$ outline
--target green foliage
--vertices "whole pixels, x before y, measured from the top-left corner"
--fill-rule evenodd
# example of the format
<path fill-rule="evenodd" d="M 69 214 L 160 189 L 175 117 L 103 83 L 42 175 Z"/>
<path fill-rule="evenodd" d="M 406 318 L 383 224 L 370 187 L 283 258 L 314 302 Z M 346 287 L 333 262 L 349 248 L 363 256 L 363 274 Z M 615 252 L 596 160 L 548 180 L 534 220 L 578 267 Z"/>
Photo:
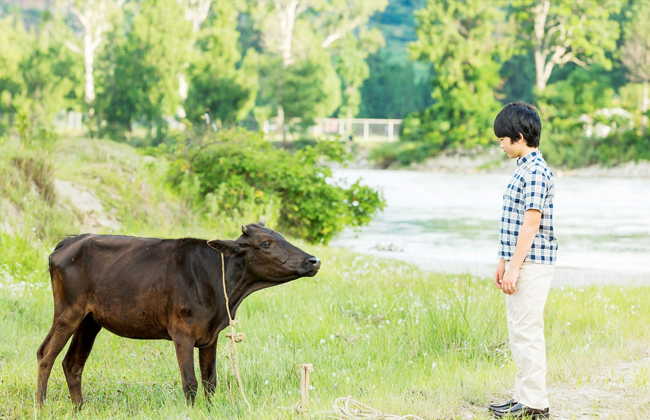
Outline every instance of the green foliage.
<path fill-rule="evenodd" d="M 196 58 L 190 67 L 189 89 L 188 96 L 185 106 L 188 118 L 196 122 L 205 112 L 205 108 L 209 109 L 212 115 L 225 126 L 231 126 L 236 122 L 246 117 L 253 107 L 258 89 L 257 75 L 250 60 L 242 62 L 242 56 L 238 48 L 239 33 L 237 29 L 237 22 L 238 12 L 229 3 L 221 2 L 213 6 L 216 10 L 212 16 L 212 20 L 206 23 L 205 28 L 198 41 Z"/>
<path fill-rule="evenodd" d="M 367 60 L 369 68 L 369 78 L 365 80 L 361 92 L 361 103 L 359 117 L 364 118 L 393 118 L 400 119 L 405 117 L 408 113 L 421 111 L 431 104 L 432 99 L 429 78 L 417 79 L 413 63 L 399 64 L 392 62 L 392 58 L 385 48 L 376 54 L 370 55 Z"/>
<path fill-rule="evenodd" d="M 592 115 L 596 110 L 611 107 L 614 99 L 614 91 L 611 85 L 611 80 L 602 72 L 602 68 L 598 66 L 593 66 L 588 69 L 576 68 L 566 80 L 559 81 L 548 86 L 544 91 L 539 93 L 537 99 L 539 109 L 545 120 L 553 124 L 561 124 L 558 120 L 567 120 L 576 121 L 583 114 Z"/>
<path fill-rule="evenodd" d="M 414 162 L 421 162 L 440 150 L 435 143 L 424 142 L 402 141 L 404 142 L 388 143 L 383 145 L 371 151 L 370 158 L 382 168 L 387 168 L 397 166 L 407 166 Z"/>
<path fill-rule="evenodd" d="M 74 106 L 81 87 L 81 68 L 72 53 L 65 46 L 66 38 L 72 36 L 71 31 L 65 28 L 60 20 L 54 19 L 50 13 L 43 15 L 37 30 L 26 31 L 19 17 L 11 15 L 0 18 L 0 133 L 13 125 L 19 112 L 23 112 L 23 117 L 30 120 L 30 125 L 34 127 L 48 127 L 52 125 L 54 115 L 61 110 Z"/>
<path fill-rule="evenodd" d="M 619 24 L 611 17 L 620 11 L 621 2 L 617 0 L 586 0 L 580 1 L 566 0 L 546 1 L 526 0 L 515 0 L 507 3 L 512 25 L 509 25 L 515 36 L 515 40 L 519 48 L 524 51 L 534 51 L 536 67 L 536 86 L 539 91 L 543 91 L 555 67 L 561 67 L 570 62 L 583 66 L 599 64 L 610 70 L 612 62 L 606 53 L 615 50 L 620 31 Z"/>
<path fill-rule="evenodd" d="M 374 29 L 368 31 L 364 30 L 360 32 L 358 37 L 350 34 L 343 40 L 337 62 L 337 71 L 340 76 L 343 83 L 343 102 L 338 114 L 350 118 L 357 116 L 361 103 L 361 98 L 360 89 L 364 82 L 369 76 L 369 67 L 366 61 L 369 54 L 375 53 L 380 46 L 385 46 L 385 42 L 381 33 L 378 30 Z"/>
<path fill-rule="evenodd" d="M 554 166 L 568 168 L 577 168 L 591 165 L 612 166 L 631 161 L 650 160 L 650 136 L 635 130 L 615 130 L 610 134 L 602 138 L 586 136 L 581 130 L 581 126 L 577 124 L 573 126 L 556 128 L 551 126 L 542 146 L 545 158 Z"/>
<path fill-rule="evenodd" d="M 504 57 L 503 47 L 495 35 L 496 25 L 502 18 L 502 12 L 491 3 L 475 0 L 464 2 L 430 0 L 425 8 L 416 13 L 418 40 L 411 45 L 412 58 L 434 63 L 433 92 L 434 105 L 424 111 L 407 117 L 403 127 L 403 138 L 432 144 L 432 150 L 442 150 L 451 146 L 470 147 L 489 144 L 491 140 L 487 130 L 499 106 L 495 96 L 495 90 L 500 83 L 499 70 L 499 60 Z"/>
<path fill-rule="evenodd" d="M 372 216 L 385 206 L 381 194 L 357 182 L 347 188 L 341 182 L 331 180 L 331 170 L 321 162 L 322 156 L 340 161 L 346 157 L 341 144 L 334 142 L 320 142 L 313 147 L 308 146 L 293 153 L 283 149 L 275 149 L 259 135 L 254 135 L 242 130 L 218 132 L 214 138 L 202 138 L 174 148 L 173 153 L 167 156 L 174 160 L 170 170 L 170 177 L 174 185 L 197 182 L 197 202 L 202 203 L 209 202 L 212 214 L 236 219 L 243 207 L 255 202 L 262 210 L 275 207 L 279 209 L 277 224 L 279 230 L 312 242 L 326 243 L 337 233 L 347 226 L 361 226 L 370 222 Z M 168 148 L 158 148 L 158 153 L 165 152 Z"/>
<path fill-rule="evenodd" d="M 345 117 L 352 118 L 358 114 L 361 101 L 361 95 L 359 90 L 364 81 L 369 77 L 369 68 L 366 62 L 368 52 L 360 49 L 356 46 L 353 37 L 348 37 L 339 55 L 337 63 L 337 72 L 341 77 L 343 84 L 343 103 L 340 109 L 340 115 Z"/>
<path fill-rule="evenodd" d="M 260 57 L 261 62 L 260 87 L 260 105 L 271 106 L 277 113 L 277 108 L 281 106 L 284 111 L 285 118 L 289 120 L 295 118 L 301 119 L 303 123 L 308 123 L 316 118 L 324 118 L 336 110 L 341 102 L 340 80 L 335 71 L 328 56 L 323 50 L 316 50 L 304 59 L 298 59 L 286 66 L 282 63 L 282 59 L 278 57 Z"/>
<path fill-rule="evenodd" d="M 97 105 L 100 124 L 106 124 L 107 130 L 115 134 L 123 130 L 131 130 L 134 121 L 158 130 L 164 125 L 163 115 L 175 114 L 180 103 L 180 97 L 178 93 L 178 75 L 190 57 L 191 23 L 179 17 L 184 15 L 184 11 L 177 1 L 171 0 L 160 1 L 148 0 L 139 4 L 139 8 L 127 17 L 125 24 L 131 22 L 126 35 L 124 25 L 117 25 L 109 37 L 109 42 L 99 60 L 98 67 L 103 70 L 98 78 Z"/>

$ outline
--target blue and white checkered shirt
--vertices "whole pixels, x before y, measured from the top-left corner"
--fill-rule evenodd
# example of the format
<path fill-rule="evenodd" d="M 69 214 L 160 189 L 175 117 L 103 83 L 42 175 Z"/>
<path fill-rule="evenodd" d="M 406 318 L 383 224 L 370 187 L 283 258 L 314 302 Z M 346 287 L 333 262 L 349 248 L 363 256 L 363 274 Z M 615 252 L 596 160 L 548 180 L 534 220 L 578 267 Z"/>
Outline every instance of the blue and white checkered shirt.
<path fill-rule="evenodd" d="M 554 235 L 553 220 L 553 204 L 555 191 L 553 174 L 542 156 L 541 151 L 535 150 L 517 161 L 518 168 L 509 183 L 503 196 L 503 207 L 500 228 L 500 242 L 498 257 L 505 260 L 511 260 L 514 253 L 520 227 L 523 225 L 525 211 L 531 209 L 539 210 L 542 214 L 540 226 L 530 250 L 525 260 L 533 263 L 550 264 L 555 264 L 557 257 L 558 242 Z"/>

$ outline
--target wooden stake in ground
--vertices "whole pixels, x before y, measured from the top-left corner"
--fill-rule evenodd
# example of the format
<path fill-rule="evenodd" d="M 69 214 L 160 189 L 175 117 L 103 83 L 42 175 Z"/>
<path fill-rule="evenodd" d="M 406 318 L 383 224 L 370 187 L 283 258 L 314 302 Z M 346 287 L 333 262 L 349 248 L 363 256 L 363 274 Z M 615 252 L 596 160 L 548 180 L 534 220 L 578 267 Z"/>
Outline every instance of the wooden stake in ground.
<path fill-rule="evenodd" d="M 310 380 L 309 376 L 313 369 L 312 364 L 301 364 L 301 407 L 300 411 L 302 411 L 304 416 L 307 417 L 309 416 L 309 394 Z"/>

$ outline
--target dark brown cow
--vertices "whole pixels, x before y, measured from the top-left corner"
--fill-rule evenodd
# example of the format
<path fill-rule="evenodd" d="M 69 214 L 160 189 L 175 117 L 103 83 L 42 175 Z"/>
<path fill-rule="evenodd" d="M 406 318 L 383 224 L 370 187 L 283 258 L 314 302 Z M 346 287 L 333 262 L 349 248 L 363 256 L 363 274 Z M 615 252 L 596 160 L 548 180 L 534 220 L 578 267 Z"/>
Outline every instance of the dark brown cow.
<path fill-rule="evenodd" d="M 255 291 L 303 277 L 315 276 L 321 265 L 320 260 L 289 243 L 281 234 L 265 227 L 262 222 L 242 227 L 243 233 L 237 240 L 161 239 L 89 234 L 63 239 L 50 256 L 50 269 L 54 302 L 54 315 L 52 327 L 37 352 L 38 362 L 37 401 L 42 405 L 46 396 L 48 379 L 55 359 L 72 335 L 72 342 L 62 364 L 72 400 L 79 407 L 83 402 L 81 388 L 82 373 L 97 334 L 103 327 L 119 336 L 137 339 L 166 339 L 174 342 L 184 390 L 188 403 L 193 403 L 197 390 L 197 381 L 194 370 L 193 349 L 198 347 L 202 381 L 207 398 L 214 393 L 216 382 L 216 356 L 217 336 L 229 323 L 223 289 L 220 252 L 224 253 L 227 291 L 233 318 L 242 300 Z"/>

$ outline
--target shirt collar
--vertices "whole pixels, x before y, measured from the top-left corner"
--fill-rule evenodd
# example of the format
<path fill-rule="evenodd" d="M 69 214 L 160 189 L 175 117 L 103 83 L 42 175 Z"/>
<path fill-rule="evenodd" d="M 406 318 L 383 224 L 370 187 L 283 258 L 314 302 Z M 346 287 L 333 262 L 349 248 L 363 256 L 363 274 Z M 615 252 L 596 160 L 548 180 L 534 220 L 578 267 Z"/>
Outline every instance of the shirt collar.
<path fill-rule="evenodd" d="M 535 159 L 538 159 L 542 157 L 542 154 L 540 150 L 536 150 L 518 159 L 517 164 L 519 166 L 520 166 Z"/>

